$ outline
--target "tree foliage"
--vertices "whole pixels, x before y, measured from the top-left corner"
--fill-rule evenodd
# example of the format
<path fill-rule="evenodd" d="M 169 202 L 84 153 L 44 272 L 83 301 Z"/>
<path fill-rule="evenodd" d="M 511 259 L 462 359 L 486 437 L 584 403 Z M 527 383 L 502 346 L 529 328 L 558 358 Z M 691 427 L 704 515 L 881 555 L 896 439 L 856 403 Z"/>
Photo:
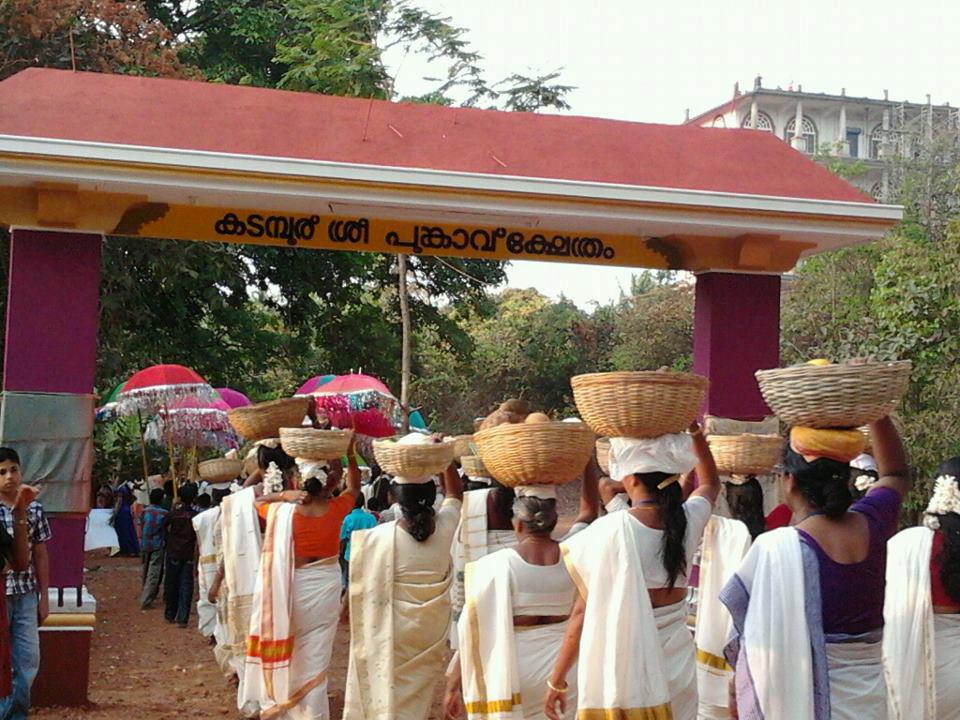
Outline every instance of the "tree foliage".
<path fill-rule="evenodd" d="M 168 77 L 181 77 L 193 74 L 193 70 L 178 58 L 176 39 L 167 27 L 149 14 L 141 3 L 110 0 L 3 0 L 0 4 L 0 80 L 27 67 L 34 66 Z"/>

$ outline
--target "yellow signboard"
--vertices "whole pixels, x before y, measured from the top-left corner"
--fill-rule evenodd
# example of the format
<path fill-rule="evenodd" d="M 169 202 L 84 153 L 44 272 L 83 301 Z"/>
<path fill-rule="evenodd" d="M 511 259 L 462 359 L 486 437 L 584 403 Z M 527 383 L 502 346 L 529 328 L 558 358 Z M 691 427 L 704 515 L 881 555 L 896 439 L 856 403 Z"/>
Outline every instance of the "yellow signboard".
<path fill-rule="evenodd" d="M 145 202 L 132 205 L 109 234 L 193 240 L 278 245 L 302 248 L 430 255 L 497 260 L 533 260 L 664 269 L 748 269 L 781 272 L 793 266 L 805 245 L 782 242 L 773 237 L 712 238 L 675 236 L 659 238 L 597 233 L 578 233 L 497 226 L 468 226 L 451 223 L 397 221 L 363 217 L 344 217 L 316 214 L 283 214 L 278 212 L 175 205 Z M 743 264 L 746 257 L 751 259 L 749 265 Z"/>
<path fill-rule="evenodd" d="M 328 250 L 342 250 L 498 260 L 528 260 L 695 271 L 732 270 L 751 272 L 785 272 L 793 267 L 804 250 L 814 247 L 813 243 L 788 242 L 771 235 L 744 235 L 728 237 L 677 235 L 653 237 L 498 226 L 477 226 L 448 222 L 393 220 L 369 217 L 346 217 L 239 208 L 181 205 L 153 202 L 142 196 L 123 195 L 50 186 L 41 188 L 0 188 L 0 223 L 25 227 L 48 227 L 113 235 L 256 244 Z"/>

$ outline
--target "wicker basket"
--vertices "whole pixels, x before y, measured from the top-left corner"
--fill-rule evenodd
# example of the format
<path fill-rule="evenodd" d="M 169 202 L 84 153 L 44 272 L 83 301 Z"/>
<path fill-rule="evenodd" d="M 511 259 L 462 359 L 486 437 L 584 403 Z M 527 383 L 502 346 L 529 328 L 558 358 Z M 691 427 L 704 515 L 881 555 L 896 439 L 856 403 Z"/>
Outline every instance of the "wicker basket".
<path fill-rule="evenodd" d="M 277 400 L 234 409 L 228 411 L 229 420 L 235 431 L 247 440 L 252 441 L 278 437 L 280 427 L 296 427 L 300 425 L 308 410 L 309 398 L 304 397 Z"/>
<path fill-rule="evenodd" d="M 725 475 L 753 475 L 768 474 L 779 463 L 785 440 L 780 435 L 772 435 L 740 434 L 742 435 L 717 435 L 707 437 L 719 473 Z"/>
<path fill-rule="evenodd" d="M 906 391 L 912 364 L 908 361 L 884 363 L 842 364 L 819 366 L 806 365 L 787 368 L 758 371 L 756 375 L 763 397 L 769 407 L 787 424 L 818 428 L 853 428 L 868 424 L 890 414 L 895 408 Z"/>
<path fill-rule="evenodd" d="M 392 439 L 374 441 L 373 445 L 375 457 L 378 465 L 390 475 L 406 477 L 420 477 L 431 476 L 442 472 L 454 461 L 454 442 L 449 442 L 401 445 Z"/>
<path fill-rule="evenodd" d="M 539 484 L 563 484 L 574 480 L 581 475 L 594 450 L 595 436 L 585 423 L 550 422 L 531 424 L 506 424 L 482 431 L 474 437 L 480 458 L 493 477 L 501 483 L 508 486 Z"/>
<path fill-rule="evenodd" d="M 460 458 L 461 466 L 465 474 L 471 478 L 489 478 L 490 474 L 480 458 L 474 455 L 466 455 Z"/>
<path fill-rule="evenodd" d="M 659 370 L 651 371 L 597 373 L 576 376 L 571 379 L 575 403 L 582 418 L 599 436 L 648 438 L 684 431 L 696 417 L 704 400 L 709 380 L 696 374 Z"/>
<path fill-rule="evenodd" d="M 454 446 L 454 452 L 455 458 L 459 459 L 465 456 L 474 455 L 474 451 L 471 446 L 474 441 L 474 435 L 460 435 L 450 438 Z"/>
<path fill-rule="evenodd" d="M 609 477 L 609 456 L 611 447 L 610 438 L 601 438 L 596 441 L 595 448 L 597 460 L 601 470 L 605 475 Z"/>
<path fill-rule="evenodd" d="M 219 458 L 198 463 L 198 472 L 201 479 L 211 483 L 222 483 L 231 481 L 239 477 L 243 468 L 243 462 L 237 459 Z"/>
<path fill-rule="evenodd" d="M 284 427 L 279 430 L 280 441 L 284 452 L 293 457 L 314 460 L 328 460 L 343 457 L 347 453 L 354 430 L 325 430 L 299 427 L 291 428 Z"/>

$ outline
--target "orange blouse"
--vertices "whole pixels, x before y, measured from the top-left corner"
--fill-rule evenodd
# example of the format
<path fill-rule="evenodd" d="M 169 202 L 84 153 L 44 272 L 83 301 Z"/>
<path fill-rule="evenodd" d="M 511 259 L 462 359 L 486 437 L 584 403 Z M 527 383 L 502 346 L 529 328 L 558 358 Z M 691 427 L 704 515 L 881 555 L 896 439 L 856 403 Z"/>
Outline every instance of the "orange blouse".
<path fill-rule="evenodd" d="M 325 514 L 315 517 L 307 516 L 295 511 L 293 521 L 294 558 L 326 558 L 339 555 L 340 530 L 343 520 L 353 509 L 355 502 L 354 496 L 345 493 L 330 500 Z M 258 505 L 258 514 L 265 522 L 270 503 Z"/>

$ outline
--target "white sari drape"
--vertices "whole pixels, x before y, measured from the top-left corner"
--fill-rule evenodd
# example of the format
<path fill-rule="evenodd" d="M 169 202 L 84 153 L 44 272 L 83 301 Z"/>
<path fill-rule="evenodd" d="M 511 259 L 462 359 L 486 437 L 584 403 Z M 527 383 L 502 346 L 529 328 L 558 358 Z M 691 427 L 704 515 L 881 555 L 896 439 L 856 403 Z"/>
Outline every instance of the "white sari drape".
<path fill-rule="evenodd" d="M 259 577 L 255 592 L 246 655 L 244 691 L 248 700 L 260 706 L 260 719 L 281 718 L 288 720 L 329 720 L 329 710 L 327 694 L 328 668 L 339 615 L 340 573 L 335 558 L 327 558 L 297 569 L 294 565 L 293 520 L 297 506 L 274 502 L 269 508 Z"/>
<path fill-rule="evenodd" d="M 759 536 L 721 594 L 721 598 L 733 617 L 736 635 L 725 651 L 726 660 L 735 667 L 738 711 L 741 720 L 822 720 L 823 715 L 816 715 L 814 665 L 811 634 L 817 628 L 808 621 L 803 554 L 799 535 L 794 528 L 781 528 Z"/>
<path fill-rule="evenodd" d="M 712 720 L 728 717 L 728 686 L 734 672 L 723 656 L 723 649 L 732 631 L 732 618 L 719 599 L 720 592 L 740 565 L 752 542 L 748 528 L 740 521 L 713 515 L 705 528 L 702 545 L 699 580 L 699 598 L 697 612 L 695 636 L 700 716 Z"/>
<path fill-rule="evenodd" d="M 242 687 L 244 672 L 246 640 L 249 627 L 253 596 L 259 568 L 262 538 L 255 503 L 255 490 L 251 487 L 223 498 L 221 505 L 221 534 L 224 569 L 224 578 L 221 588 L 226 642 L 223 649 L 240 681 Z M 239 710 L 252 714 L 256 709 L 239 705 Z"/>
<path fill-rule="evenodd" d="M 588 528 L 560 546 L 571 576 L 586 604 L 580 647 L 578 675 L 578 718 L 636 718 L 691 720 L 696 713 L 696 691 L 693 643 L 684 625 L 687 604 L 653 609 L 644 578 L 640 542 L 631 524 L 638 522 L 628 513 L 614 513 L 596 521 Z"/>
<path fill-rule="evenodd" d="M 891 720 L 960 720 L 960 621 L 960 614 L 934 614 L 932 605 L 930 567 L 934 532 L 926 527 L 915 527 L 900 532 L 889 541 L 884 612 L 885 627 L 883 645 L 883 659 L 886 676 Z"/>
<path fill-rule="evenodd" d="M 194 517 L 192 522 L 197 539 L 199 555 L 198 570 L 198 587 L 199 597 L 197 605 L 198 627 L 204 637 L 213 636 L 217 620 L 217 605 L 208 601 L 208 592 L 216 574 L 219 560 L 219 527 L 220 507 L 215 507 L 198 514 Z"/>
<path fill-rule="evenodd" d="M 514 613 L 511 583 L 511 562 L 523 562 L 515 552 L 500 551 L 469 564 L 466 570 L 466 603 L 458 625 L 464 703 L 470 720 L 545 720 L 544 707 L 548 679 L 554 667 L 566 628 L 565 623 L 526 627 L 513 627 Z M 572 717 L 577 701 L 575 680 L 568 694 L 568 717 Z"/>
<path fill-rule="evenodd" d="M 450 588 L 453 574 L 448 545 L 443 550 L 447 565 L 441 581 L 419 581 L 414 577 L 407 578 L 397 577 L 395 571 L 396 533 L 403 532 L 394 521 L 369 530 L 357 531 L 352 535 L 349 591 L 351 643 L 343 720 L 424 720 L 428 717 L 437 680 L 442 677 L 451 615 Z"/>

